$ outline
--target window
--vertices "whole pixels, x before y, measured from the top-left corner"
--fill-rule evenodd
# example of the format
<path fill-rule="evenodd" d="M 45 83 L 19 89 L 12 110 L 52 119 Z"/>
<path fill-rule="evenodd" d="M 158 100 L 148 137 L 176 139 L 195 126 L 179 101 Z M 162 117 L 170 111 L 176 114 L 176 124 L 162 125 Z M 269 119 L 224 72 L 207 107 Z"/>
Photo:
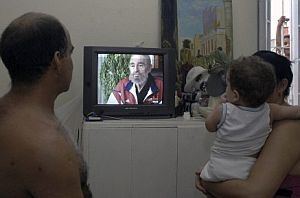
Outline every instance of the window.
<path fill-rule="evenodd" d="M 291 104 L 296 105 L 300 104 L 300 99 L 299 94 L 300 90 L 299 71 L 298 72 L 300 54 L 299 49 L 300 43 L 299 39 L 300 29 L 300 24 L 299 26 L 300 18 L 299 12 L 300 6 L 298 0 L 258 0 L 259 15 L 258 40 L 258 46 L 260 50 L 267 49 L 279 53 L 288 57 L 292 62 L 292 67 L 294 78 L 291 89 L 290 95 L 287 101 Z M 280 20 L 283 16 L 285 17 L 279 27 Z"/>

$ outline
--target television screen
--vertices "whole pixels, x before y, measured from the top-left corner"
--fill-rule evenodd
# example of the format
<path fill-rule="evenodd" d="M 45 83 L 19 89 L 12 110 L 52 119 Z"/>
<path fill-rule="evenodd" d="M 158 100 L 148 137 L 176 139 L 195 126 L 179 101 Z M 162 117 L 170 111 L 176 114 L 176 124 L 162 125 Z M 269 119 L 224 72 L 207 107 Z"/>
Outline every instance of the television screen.
<path fill-rule="evenodd" d="M 126 47 L 113 47 L 91 46 L 84 47 L 84 114 L 92 113 L 101 116 L 140 117 L 150 117 L 159 116 L 174 117 L 175 79 L 176 72 L 175 69 L 175 53 L 174 49 Z"/>

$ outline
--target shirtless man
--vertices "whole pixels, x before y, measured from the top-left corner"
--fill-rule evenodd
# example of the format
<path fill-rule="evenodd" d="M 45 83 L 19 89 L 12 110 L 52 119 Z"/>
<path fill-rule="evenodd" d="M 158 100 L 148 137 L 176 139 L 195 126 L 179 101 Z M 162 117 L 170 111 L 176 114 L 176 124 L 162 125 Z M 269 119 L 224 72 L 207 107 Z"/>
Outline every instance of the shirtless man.
<path fill-rule="evenodd" d="M 11 198 L 41 198 L 75 198 L 92 197 L 86 182 L 86 172 L 83 161 L 70 138 L 55 116 L 54 111 L 54 101 L 59 94 L 68 90 L 72 76 L 73 65 L 71 56 L 73 48 L 68 31 L 55 17 L 46 14 L 30 12 L 23 15 L 11 22 L 2 34 L 0 42 L 0 55 L 4 64 L 8 70 L 11 80 L 11 90 L 0 99 L 0 183 L 0 197 Z"/>

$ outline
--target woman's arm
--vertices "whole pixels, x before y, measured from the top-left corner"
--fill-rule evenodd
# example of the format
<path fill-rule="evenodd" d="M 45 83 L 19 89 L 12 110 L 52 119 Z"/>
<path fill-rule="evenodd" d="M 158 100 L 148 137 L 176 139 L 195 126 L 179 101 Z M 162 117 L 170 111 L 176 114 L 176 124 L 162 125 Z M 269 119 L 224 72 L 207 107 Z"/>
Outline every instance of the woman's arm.
<path fill-rule="evenodd" d="M 300 121 L 292 121 L 289 120 L 285 121 L 281 121 L 274 124 L 273 130 L 258 158 L 247 180 L 231 180 L 219 183 L 202 182 L 202 184 L 207 191 L 213 194 L 217 197 L 228 197 L 232 198 L 237 197 L 258 197 L 256 198 L 262 197 L 264 198 L 273 196 L 286 176 L 300 159 L 300 149 L 299 145 L 300 135 L 299 128 L 300 130 Z"/>
<path fill-rule="evenodd" d="M 290 106 L 274 104 L 269 104 L 270 110 L 270 112 L 271 122 L 275 121 L 291 119 L 300 119 L 300 107 L 298 106 Z"/>
<path fill-rule="evenodd" d="M 281 44 L 281 33 L 283 24 L 286 20 L 285 16 L 281 16 L 279 20 L 278 21 L 276 33 L 276 52 L 280 54 L 281 54 L 282 49 Z"/>

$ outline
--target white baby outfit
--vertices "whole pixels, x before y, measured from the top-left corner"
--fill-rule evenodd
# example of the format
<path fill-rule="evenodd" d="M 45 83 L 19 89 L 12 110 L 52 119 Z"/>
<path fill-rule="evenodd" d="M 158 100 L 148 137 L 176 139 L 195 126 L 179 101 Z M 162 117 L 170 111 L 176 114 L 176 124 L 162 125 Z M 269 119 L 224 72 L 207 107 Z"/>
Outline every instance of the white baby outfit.
<path fill-rule="evenodd" d="M 230 103 L 223 103 L 222 115 L 220 123 L 219 123 L 214 143 L 211 149 L 210 159 L 206 164 L 201 173 L 201 177 L 203 180 L 216 182 L 231 179 L 245 179 L 248 177 L 250 170 L 256 159 L 253 156 L 259 152 L 264 144 L 271 130 L 270 121 L 270 109 L 268 104 L 266 103 L 256 108 L 251 108 L 234 105 Z"/>

